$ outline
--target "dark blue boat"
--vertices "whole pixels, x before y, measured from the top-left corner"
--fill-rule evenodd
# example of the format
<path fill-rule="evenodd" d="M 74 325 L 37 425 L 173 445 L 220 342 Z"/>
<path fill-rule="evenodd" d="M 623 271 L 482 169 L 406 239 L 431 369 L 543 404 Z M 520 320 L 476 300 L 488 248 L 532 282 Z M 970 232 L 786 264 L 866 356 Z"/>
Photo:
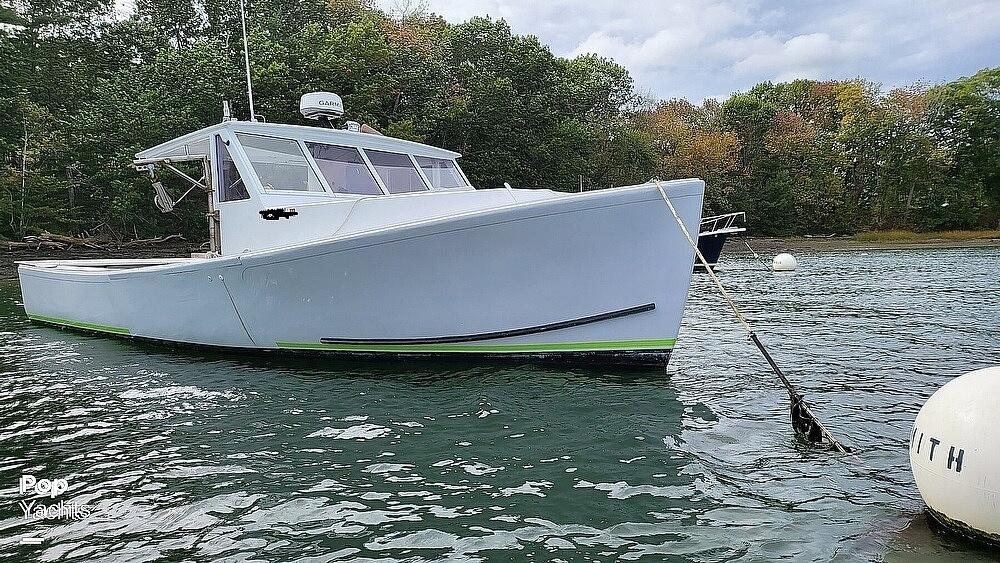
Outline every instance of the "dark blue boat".
<path fill-rule="evenodd" d="M 712 268 L 715 269 L 727 239 L 734 234 L 745 232 L 745 212 L 737 212 L 728 214 L 708 217 L 701 220 L 698 241 L 698 249 Z M 697 260 L 694 269 L 698 271 L 705 271 L 704 266 Z"/>

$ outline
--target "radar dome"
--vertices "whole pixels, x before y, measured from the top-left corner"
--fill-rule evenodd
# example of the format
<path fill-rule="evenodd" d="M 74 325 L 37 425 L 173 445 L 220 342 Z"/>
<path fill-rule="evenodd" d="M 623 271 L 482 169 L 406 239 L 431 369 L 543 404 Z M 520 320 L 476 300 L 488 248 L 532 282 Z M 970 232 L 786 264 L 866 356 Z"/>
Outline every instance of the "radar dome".
<path fill-rule="evenodd" d="M 341 117 L 344 113 L 344 109 L 342 100 L 340 96 L 334 93 L 326 92 L 311 92 L 301 96 L 300 101 L 300 113 L 307 119 L 321 120 L 326 121 Z"/>

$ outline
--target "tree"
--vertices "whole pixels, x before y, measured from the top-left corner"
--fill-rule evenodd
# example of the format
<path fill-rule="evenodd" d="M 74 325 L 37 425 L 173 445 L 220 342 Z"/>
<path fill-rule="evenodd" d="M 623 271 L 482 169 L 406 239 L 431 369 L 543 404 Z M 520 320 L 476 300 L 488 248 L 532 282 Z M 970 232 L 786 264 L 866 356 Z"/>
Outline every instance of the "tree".
<path fill-rule="evenodd" d="M 1000 67 L 931 88 L 917 87 L 883 93 L 879 86 L 862 80 L 762 83 L 720 102 L 648 101 L 638 95 L 628 71 L 612 60 L 592 54 L 560 58 L 535 37 L 515 35 L 505 21 L 477 17 L 455 26 L 417 5 L 389 14 L 374 7 L 372 0 L 250 0 L 247 4 L 250 55 L 258 114 L 270 121 L 304 123 L 297 110 L 300 95 L 313 89 L 340 92 L 351 117 L 389 134 L 463 152 L 463 167 L 476 186 L 541 187 L 572 191 L 638 183 L 651 178 L 701 177 L 706 181 L 705 214 L 745 210 L 755 234 L 784 234 L 892 228 L 940 229 L 996 226 L 1000 218 Z M 154 208 L 147 180 L 133 170 L 130 161 L 139 150 L 219 121 L 223 99 L 231 101 L 235 117 L 247 117 L 239 0 L 138 0 L 134 14 L 117 16 L 112 0 L 26 0 L 0 8 L 0 229 L 0 236 L 15 237 L 43 229 L 69 233 L 99 227 L 119 236 L 144 236 L 178 230 L 196 239 L 204 233 L 201 205 L 182 206 L 166 217 Z"/>
<path fill-rule="evenodd" d="M 966 212 L 977 211 L 982 214 L 981 222 L 1000 226 L 1000 67 L 982 70 L 973 76 L 936 87 L 928 92 L 930 129 L 933 137 L 952 157 L 949 162 L 950 176 L 956 179 L 954 197 L 965 202 Z M 956 207 L 944 214 L 949 215 L 962 208 Z M 954 217 L 948 223 L 955 224 Z M 967 219 L 962 223 L 972 222 Z"/>
<path fill-rule="evenodd" d="M 662 178 L 675 178 L 698 177 L 706 181 L 705 216 L 728 212 L 733 206 L 734 189 L 742 179 L 740 164 L 741 143 L 737 135 L 729 131 L 723 131 L 719 126 L 719 105 L 710 101 L 701 106 L 695 106 L 685 100 L 672 100 L 661 103 L 651 111 L 643 114 L 640 119 L 658 154 L 656 175 Z"/>

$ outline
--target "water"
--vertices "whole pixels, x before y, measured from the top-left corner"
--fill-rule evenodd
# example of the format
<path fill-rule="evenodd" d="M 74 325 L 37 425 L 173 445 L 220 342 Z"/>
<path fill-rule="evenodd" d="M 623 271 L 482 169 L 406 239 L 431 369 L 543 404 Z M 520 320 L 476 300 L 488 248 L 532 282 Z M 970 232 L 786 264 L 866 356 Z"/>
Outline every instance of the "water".
<path fill-rule="evenodd" d="M 930 529 L 908 467 L 907 438 L 915 413 L 930 394 L 954 376 L 998 362 L 1000 353 L 1000 249 L 802 253 L 798 274 L 765 273 L 748 259 L 729 258 L 723 277 L 778 358 L 834 433 L 861 451 L 853 462 L 795 440 L 787 420 L 787 398 L 702 275 L 696 276 L 679 344 L 667 373 L 609 374 L 594 370 L 442 364 L 334 364 L 322 359 L 240 358 L 137 344 L 35 326 L 22 317 L 16 284 L 0 285 L 0 556 L 47 561 L 260 560 L 342 561 L 373 560 L 696 560 L 993 560 L 999 555 Z M 88 508 L 84 518 L 26 521 L 17 479 L 23 474 L 67 479 L 70 489 L 58 499 Z M 42 545 L 20 545 L 23 536 L 41 536 Z"/>

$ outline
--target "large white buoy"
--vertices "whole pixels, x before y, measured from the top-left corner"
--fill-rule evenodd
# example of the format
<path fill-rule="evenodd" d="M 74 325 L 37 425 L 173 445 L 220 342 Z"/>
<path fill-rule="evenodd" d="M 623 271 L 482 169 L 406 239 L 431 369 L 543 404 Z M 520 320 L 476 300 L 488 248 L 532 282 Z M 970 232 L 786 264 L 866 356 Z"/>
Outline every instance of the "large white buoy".
<path fill-rule="evenodd" d="M 798 264 L 794 256 L 788 253 L 781 253 L 774 257 L 772 264 L 772 269 L 775 271 L 793 271 L 797 269 Z"/>
<path fill-rule="evenodd" d="M 931 396 L 918 413 L 911 437 L 909 455 L 915 482 L 932 516 L 947 527 L 965 535 L 1000 544 L 1000 366 L 970 372 L 949 382 Z"/>

